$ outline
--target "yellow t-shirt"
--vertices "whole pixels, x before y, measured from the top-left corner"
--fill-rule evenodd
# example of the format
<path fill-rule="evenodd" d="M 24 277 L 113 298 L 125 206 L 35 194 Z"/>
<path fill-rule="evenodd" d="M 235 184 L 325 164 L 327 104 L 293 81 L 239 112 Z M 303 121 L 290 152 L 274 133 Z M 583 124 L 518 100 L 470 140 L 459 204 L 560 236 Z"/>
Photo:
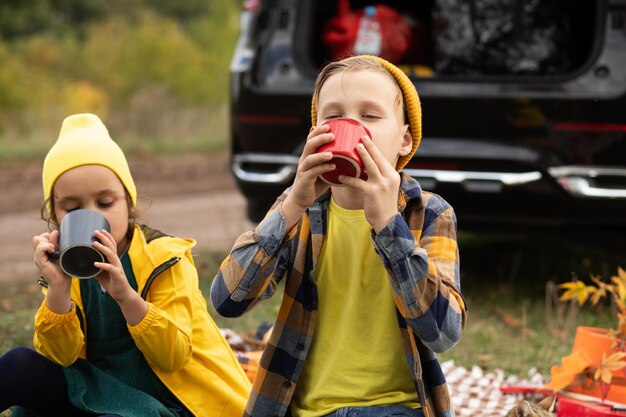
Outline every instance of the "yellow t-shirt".
<path fill-rule="evenodd" d="M 323 416 L 343 407 L 404 404 L 416 408 L 420 406 L 405 356 L 391 290 L 386 271 L 372 244 L 370 234 L 371 227 L 365 219 L 364 210 L 347 210 L 340 207 L 331 199 L 328 210 L 328 228 L 315 271 L 319 297 L 317 322 L 311 347 L 302 372 L 298 380 L 291 407 L 294 417 L 314 417 Z"/>

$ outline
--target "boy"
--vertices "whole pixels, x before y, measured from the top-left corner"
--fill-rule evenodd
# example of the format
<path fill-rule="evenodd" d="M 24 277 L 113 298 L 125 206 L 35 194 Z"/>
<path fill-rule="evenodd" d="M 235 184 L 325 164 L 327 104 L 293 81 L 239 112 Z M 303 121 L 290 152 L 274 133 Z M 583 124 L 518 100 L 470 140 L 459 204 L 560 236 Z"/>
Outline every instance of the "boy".
<path fill-rule="evenodd" d="M 281 278 L 286 278 L 283 300 L 268 344 L 265 349 L 244 416 L 258 417 L 292 415 L 296 417 L 335 416 L 453 416 L 444 377 L 434 352 L 444 352 L 459 341 L 466 319 L 466 309 L 460 290 L 456 221 L 452 207 L 439 196 L 422 191 L 417 181 L 398 172 L 411 158 L 421 140 L 421 110 L 416 90 L 404 73 L 385 60 L 370 56 L 359 56 L 328 64 L 318 76 L 312 102 L 312 127 L 300 159 L 294 183 L 279 198 L 255 231 L 242 234 L 221 266 L 211 289 L 212 302 L 220 314 L 232 317 L 248 312 L 257 302 L 274 294 Z M 339 177 L 344 186 L 328 186 L 319 176 L 333 169 L 330 153 L 316 153 L 316 149 L 334 139 L 323 123 L 339 116 L 358 120 L 370 130 L 371 138 L 365 136 L 358 150 L 369 179 Z"/>

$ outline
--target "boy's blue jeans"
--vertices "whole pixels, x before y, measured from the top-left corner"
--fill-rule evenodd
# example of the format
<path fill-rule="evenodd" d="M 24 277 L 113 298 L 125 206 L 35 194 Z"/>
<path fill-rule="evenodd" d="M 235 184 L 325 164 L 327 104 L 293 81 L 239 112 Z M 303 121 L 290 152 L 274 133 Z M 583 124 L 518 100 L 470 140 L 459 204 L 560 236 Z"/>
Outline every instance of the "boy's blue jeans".
<path fill-rule="evenodd" d="M 413 409 L 407 406 L 401 405 L 394 405 L 392 406 L 381 406 L 359 407 L 350 407 L 342 408 L 324 417 L 425 417 L 421 409 Z"/>

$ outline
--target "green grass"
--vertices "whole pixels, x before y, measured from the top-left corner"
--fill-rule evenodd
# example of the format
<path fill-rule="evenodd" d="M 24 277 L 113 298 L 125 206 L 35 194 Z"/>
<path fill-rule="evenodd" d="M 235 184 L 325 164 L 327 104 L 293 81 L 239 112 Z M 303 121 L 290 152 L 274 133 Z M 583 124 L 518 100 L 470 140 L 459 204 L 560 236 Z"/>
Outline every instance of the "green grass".
<path fill-rule="evenodd" d="M 626 259 L 607 254 L 603 247 L 579 243 L 566 242 L 555 237 L 530 237 L 520 238 L 496 236 L 485 237 L 473 234 L 461 234 L 459 240 L 462 263 L 462 285 L 469 311 L 469 319 L 460 344 L 440 356 L 441 360 L 453 359 L 457 364 L 468 367 L 478 365 L 487 370 L 501 368 L 508 374 L 526 376 L 532 367 L 547 378 L 551 366 L 570 353 L 576 325 L 594 325 L 605 327 L 613 325 L 614 319 L 609 308 L 573 310 L 570 305 L 555 302 L 552 287 L 546 283 L 569 281 L 573 272 L 585 279 L 589 273 L 614 274 L 618 265 L 626 265 Z M 17 345 L 31 346 L 32 318 L 42 297 L 34 284 L 27 286 L 8 286 L 0 290 L 0 354 Z M 243 318 L 229 319 L 218 316 L 210 305 L 209 310 L 218 326 L 252 335 L 263 322 L 273 322 L 277 313 L 282 293 L 280 289 L 273 298 L 265 301 Z M 201 288 L 207 299 L 211 281 L 225 253 L 211 253 L 196 255 Z"/>
<path fill-rule="evenodd" d="M 238 332 L 253 335 L 262 323 L 266 322 L 273 323 L 278 312 L 282 295 L 282 284 L 279 288 L 276 294 L 271 298 L 260 303 L 248 314 L 238 318 L 227 318 L 219 315 L 212 306 L 209 295 L 210 286 L 219 265 L 226 255 L 226 253 L 213 253 L 206 256 L 200 257 L 196 261 L 196 265 L 199 272 L 200 282 L 200 287 L 202 291 L 207 299 L 208 309 L 213 319 L 220 328 L 228 328 Z"/>
<path fill-rule="evenodd" d="M 121 109 L 103 118 L 112 138 L 123 148 L 127 157 L 138 155 L 178 155 L 190 153 L 220 151 L 227 149 L 228 141 L 228 109 L 226 104 L 215 106 L 194 106 L 182 107 L 175 104 L 153 98 L 152 112 Z M 33 111 L 18 115 L 24 120 L 15 123 L 20 126 L 5 129 L 0 122 L 0 163 L 7 162 L 13 163 L 41 159 L 45 156 L 58 137 L 62 121 L 69 114 L 56 110 L 37 112 Z"/>
<path fill-rule="evenodd" d="M 570 353 L 576 325 L 588 325 L 605 327 L 610 318 L 607 312 L 595 312 L 581 311 L 567 316 L 566 312 L 569 305 L 551 304 L 553 309 L 547 308 L 543 294 L 521 296 L 517 296 L 516 292 L 522 292 L 519 285 L 510 285 L 506 292 L 498 289 L 482 291 L 478 288 L 466 291 L 465 295 L 469 310 L 469 318 L 461 341 L 454 348 L 440 356 L 440 360 L 453 359 L 457 365 L 468 367 L 477 365 L 487 370 L 501 368 L 508 374 L 525 376 L 531 368 L 536 368 L 538 372 L 547 377 L 550 373 L 550 367 L 559 362 L 562 357 Z"/>
<path fill-rule="evenodd" d="M 11 285 L 5 285 L 0 288 L 0 354 L 1 354 L 16 346 L 32 346 L 33 324 L 34 315 L 43 298 L 38 285 L 30 283 L 31 284 Z"/>
<path fill-rule="evenodd" d="M 558 363 L 562 357 L 570 353 L 577 324 L 604 327 L 615 325 L 615 318 L 607 306 L 594 309 L 580 309 L 574 304 L 557 302 L 558 293 L 555 286 L 571 279 L 573 274 L 585 280 L 590 274 L 601 274 L 604 278 L 616 273 L 617 266 L 626 264 L 624 255 L 612 249 L 620 246 L 620 236 L 607 237 L 599 242 L 555 235 L 484 235 L 463 233 L 459 237 L 462 288 L 469 309 L 469 319 L 460 343 L 448 352 L 440 356 L 442 360 L 451 359 L 464 366 L 479 365 L 485 369 L 502 368 L 506 373 L 524 376 L 532 367 L 545 376 L 549 376 L 551 366 Z"/>

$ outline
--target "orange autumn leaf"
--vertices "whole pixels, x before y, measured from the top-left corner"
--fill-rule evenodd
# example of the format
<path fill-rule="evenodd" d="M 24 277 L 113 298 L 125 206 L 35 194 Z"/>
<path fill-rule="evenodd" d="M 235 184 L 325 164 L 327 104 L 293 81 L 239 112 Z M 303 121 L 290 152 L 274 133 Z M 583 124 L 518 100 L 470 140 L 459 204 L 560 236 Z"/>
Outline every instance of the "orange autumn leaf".
<path fill-rule="evenodd" d="M 595 306 L 599 301 L 601 299 L 607 296 L 611 289 L 609 285 L 601 281 L 599 276 L 592 276 L 591 279 L 598 286 L 592 290 L 592 294 L 590 302 Z"/>
<path fill-rule="evenodd" d="M 1 299 L 0 302 L 0 311 L 7 312 L 12 312 L 14 311 L 14 307 L 12 301 L 9 299 Z"/>
<path fill-rule="evenodd" d="M 618 276 L 612 276 L 611 279 L 616 289 L 616 298 L 622 303 L 626 302 L 626 275 L 620 267 L 618 271 Z"/>
<path fill-rule="evenodd" d="M 521 327 L 523 323 L 520 319 L 507 312 L 501 314 L 501 318 L 505 324 L 515 328 L 516 327 Z"/>
<path fill-rule="evenodd" d="M 601 366 L 595 371 L 594 378 L 597 380 L 603 380 L 601 381 L 607 384 L 610 384 L 614 373 L 622 369 L 626 368 L 626 352 L 616 352 L 607 357 L 605 352 L 603 355 Z"/>
<path fill-rule="evenodd" d="M 622 267 L 618 267 L 618 274 L 617 278 L 621 279 L 622 281 L 626 282 L 626 269 L 625 271 Z"/>

